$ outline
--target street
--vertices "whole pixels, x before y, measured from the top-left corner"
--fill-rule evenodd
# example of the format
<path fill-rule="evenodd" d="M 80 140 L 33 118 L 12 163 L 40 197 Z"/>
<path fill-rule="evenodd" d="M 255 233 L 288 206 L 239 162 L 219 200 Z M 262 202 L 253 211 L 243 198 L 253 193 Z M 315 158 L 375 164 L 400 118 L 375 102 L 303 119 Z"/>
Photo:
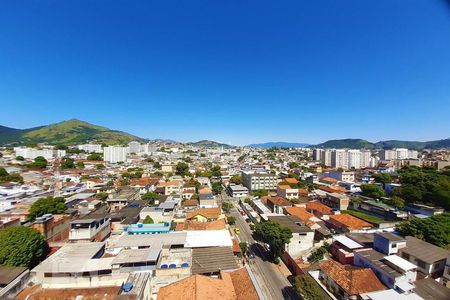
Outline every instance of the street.
<path fill-rule="evenodd" d="M 249 265 L 256 277 L 260 287 L 265 295 L 266 299 L 299 299 L 299 298 L 291 284 L 277 268 L 275 265 L 268 260 L 268 256 L 264 248 L 257 243 L 252 237 L 252 233 L 249 226 L 243 217 L 236 208 L 232 208 L 230 214 L 236 218 L 236 226 L 240 228 L 240 233 L 239 235 L 240 241 L 244 241 L 248 243 L 250 249 L 255 254 L 254 258 L 250 260 Z"/>

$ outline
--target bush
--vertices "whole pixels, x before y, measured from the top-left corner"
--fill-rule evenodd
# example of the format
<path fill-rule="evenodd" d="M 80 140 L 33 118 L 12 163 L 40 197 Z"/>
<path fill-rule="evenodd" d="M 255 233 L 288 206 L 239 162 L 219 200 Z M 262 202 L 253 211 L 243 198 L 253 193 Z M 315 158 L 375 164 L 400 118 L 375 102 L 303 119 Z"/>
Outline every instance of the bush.
<path fill-rule="evenodd" d="M 31 220 L 35 220 L 35 218 L 39 217 L 45 214 L 59 214 L 63 213 L 67 210 L 67 206 L 65 204 L 64 198 L 58 197 L 55 198 L 51 197 L 43 197 L 34 202 L 31 206 L 29 210 L 28 218 Z"/>
<path fill-rule="evenodd" d="M 144 220 L 143 219 L 143 224 L 153 224 L 154 222 L 154 221 L 150 216 L 146 216 Z"/>
<path fill-rule="evenodd" d="M 12 227 L 0 230 L 0 265 L 11 266 L 18 266 L 31 268 L 35 267 L 38 263 L 44 259 L 48 252 L 49 248 L 47 243 L 42 235 L 34 229 L 26 227 L 21 226 L 17 227 Z"/>
<path fill-rule="evenodd" d="M 232 216 L 228 216 L 230 217 L 227 217 L 227 220 L 228 224 L 233 225 L 235 224 L 236 220 L 236 218 Z"/>
<path fill-rule="evenodd" d="M 308 274 L 304 274 L 296 277 L 295 278 L 294 286 L 297 293 L 300 295 L 302 299 L 306 300 L 327 299 L 331 299 L 323 290 L 317 282 Z"/>

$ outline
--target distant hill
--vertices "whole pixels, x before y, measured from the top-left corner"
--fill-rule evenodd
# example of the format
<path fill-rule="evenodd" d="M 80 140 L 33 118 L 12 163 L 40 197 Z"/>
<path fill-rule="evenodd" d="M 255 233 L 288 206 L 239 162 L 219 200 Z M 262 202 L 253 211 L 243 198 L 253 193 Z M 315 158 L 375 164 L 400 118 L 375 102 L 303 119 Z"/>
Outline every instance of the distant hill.
<path fill-rule="evenodd" d="M 425 149 L 450 148 L 450 138 L 446 139 L 433 141 L 422 142 L 416 141 L 405 141 L 395 140 L 381 141 L 374 143 L 369 142 L 365 140 L 359 139 L 350 139 L 332 140 L 313 146 L 320 148 L 340 148 L 363 149 L 384 149 L 401 148 L 405 148 L 419 150 Z"/>
<path fill-rule="evenodd" d="M 222 148 L 220 147 L 227 148 L 234 148 L 235 146 L 230 145 L 213 141 L 207 140 L 200 140 L 202 141 L 187 143 L 187 144 L 199 147 L 212 148 Z"/>
<path fill-rule="evenodd" d="M 372 143 L 362 139 L 341 139 L 339 140 L 330 140 L 320 144 L 319 144 L 314 147 L 325 148 L 342 148 L 361 149 L 372 149 L 376 146 Z"/>
<path fill-rule="evenodd" d="M 301 148 L 310 146 L 309 144 L 303 143 L 282 142 L 281 142 L 268 142 L 264 143 L 254 144 L 247 145 L 247 147 L 260 148 L 265 148 L 263 149 L 270 148 L 275 148 L 273 147 L 282 148 Z"/>
<path fill-rule="evenodd" d="M 140 138 L 124 132 L 109 129 L 109 128 L 99 126 L 75 119 L 69 120 L 54 124 L 28 129 L 17 129 L 1 126 L 0 129 L 0 144 L 16 144 L 37 143 L 60 144 L 73 144 L 84 143 L 90 141 L 112 145 L 113 144 L 120 144 L 127 143 L 134 140 L 139 141 L 144 141 L 144 139 Z"/>

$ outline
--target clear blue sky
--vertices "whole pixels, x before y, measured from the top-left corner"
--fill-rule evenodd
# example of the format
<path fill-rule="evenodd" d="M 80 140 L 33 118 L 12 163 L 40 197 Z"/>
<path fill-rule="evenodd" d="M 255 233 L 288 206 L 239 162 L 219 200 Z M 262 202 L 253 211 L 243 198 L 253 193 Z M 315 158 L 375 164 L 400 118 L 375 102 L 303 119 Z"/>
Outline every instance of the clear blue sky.
<path fill-rule="evenodd" d="M 335 138 L 363 138 L 373 141 L 388 139 L 430 140 L 450 137 L 450 6 L 448 1 L 432 0 L 232 1 L 58 1 L 37 1 L 5 0 L 0 5 L 0 125 L 24 128 L 75 118 L 149 138 L 170 138 L 182 141 L 209 139 L 240 145 L 257 142 L 282 141 L 315 143 Z"/>

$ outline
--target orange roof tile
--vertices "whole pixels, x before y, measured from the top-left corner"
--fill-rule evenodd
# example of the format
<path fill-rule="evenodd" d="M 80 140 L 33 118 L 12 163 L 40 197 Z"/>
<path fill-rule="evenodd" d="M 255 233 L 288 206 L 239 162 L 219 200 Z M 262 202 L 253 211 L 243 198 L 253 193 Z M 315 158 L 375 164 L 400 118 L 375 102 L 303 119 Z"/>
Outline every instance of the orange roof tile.
<path fill-rule="evenodd" d="M 297 184 L 298 182 L 299 181 L 295 178 L 286 178 L 282 181 L 288 182 L 286 183 Z"/>
<path fill-rule="evenodd" d="M 312 218 L 314 218 L 314 215 L 306 211 L 306 209 L 302 207 L 289 207 L 285 209 L 290 215 L 295 216 L 302 220 L 303 222 L 307 222 L 308 221 Z"/>
<path fill-rule="evenodd" d="M 267 201 L 277 205 L 280 206 L 292 206 L 292 203 L 286 199 L 278 196 L 272 196 L 274 197 L 269 197 Z"/>
<path fill-rule="evenodd" d="M 288 185 L 279 185 L 278 188 L 285 190 L 289 189 L 293 189 Z"/>
<path fill-rule="evenodd" d="M 187 219 L 191 219 L 198 215 L 204 216 L 206 218 L 211 219 L 216 218 L 216 219 L 220 216 L 221 212 L 220 208 L 212 207 L 214 208 L 205 208 L 197 209 L 187 214 Z"/>
<path fill-rule="evenodd" d="M 310 202 L 306 202 L 305 204 L 306 208 L 310 210 L 314 210 L 319 212 L 323 215 L 331 215 L 332 213 L 332 208 L 329 207 L 317 201 L 312 201 Z"/>
<path fill-rule="evenodd" d="M 364 293 L 372 292 L 386 289 L 386 287 L 382 284 L 374 273 L 370 268 L 361 268 L 348 265 L 343 265 L 331 259 L 321 264 L 320 265 L 321 269 L 335 282 L 350 295 L 358 295 Z"/>
<path fill-rule="evenodd" d="M 338 222 L 348 228 L 354 230 L 366 228 L 368 227 L 372 229 L 373 225 L 358 218 L 348 214 L 337 214 L 339 215 L 334 215 L 330 216 L 330 219 Z"/>
<path fill-rule="evenodd" d="M 186 221 L 181 223 L 178 223 L 176 227 L 176 231 L 189 230 L 220 230 L 225 229 L 226 224 L 224 219 L 220 219 L 216 220 L 207 222 L 200 222 L 189 220 Z"/>
<path fill-rule="evenodd" d="M 319 179 L 320 182 L 331 183 L 337 183 L 338 181 L 337 179 L 329 177 L 324 177 Z"/>

